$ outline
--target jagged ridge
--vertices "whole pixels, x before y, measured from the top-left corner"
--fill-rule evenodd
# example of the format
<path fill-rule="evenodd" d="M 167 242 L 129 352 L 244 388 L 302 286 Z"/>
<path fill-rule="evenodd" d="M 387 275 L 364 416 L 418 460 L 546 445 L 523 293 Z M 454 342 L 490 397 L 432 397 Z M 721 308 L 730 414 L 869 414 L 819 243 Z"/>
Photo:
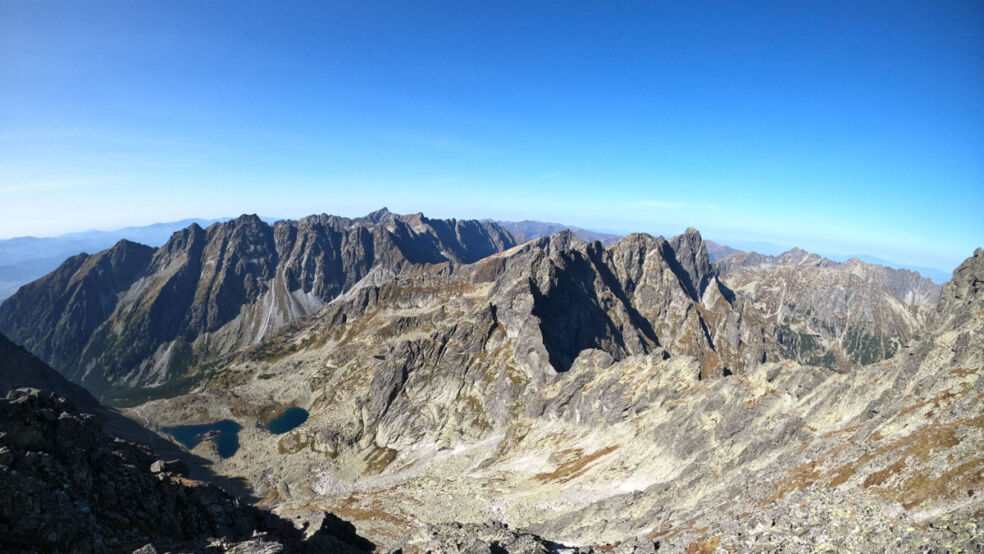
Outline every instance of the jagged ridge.
<path fill-rule="evenodd" d="M 428 219 L 421 214 L 399 216 L 384 209 L 362 218 L 352 219 L 323 215 L 268 225 L 253 214 L 203 229 L 195 224 L 175 234 L 164 246 L 154 249 L 126 241 L 93 256 L 83 254 L 70 259 L 48 276 L 28 285 L 0 306 L 0 329 L 73 380 L 99 393 L 111 387 L 130 387 L 161 383 L 178 378 L 215 356 L 258 341 L 287 322 L 312 313 L 364 279 L 382 279 L 418 265 L 470 263 L 516 244 L 511 234 L 489 222 Z"/>

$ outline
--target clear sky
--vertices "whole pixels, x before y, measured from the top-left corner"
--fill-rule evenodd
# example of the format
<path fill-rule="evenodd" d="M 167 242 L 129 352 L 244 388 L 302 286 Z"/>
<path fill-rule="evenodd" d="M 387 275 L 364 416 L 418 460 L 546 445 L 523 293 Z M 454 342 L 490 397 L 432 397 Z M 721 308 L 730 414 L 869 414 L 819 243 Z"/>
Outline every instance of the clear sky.
<path fill-rule="evenodd" d="M 0 237 L 53 234 L 195 217 L 212 218 L 247 213 L 286 218 L 324 212 L 352 216 L 378 208 L 440 216 L 559 221 L 595 229 L 675 234 L 692 225 L 719 242 L 764 241 L 828 252 L 865 253 L 905 263 L 951 269 L 984 241 L 984 5 L 980 2 L 529 2 L 302 2 L 194 1 L 57 2 L 0 0 Z"/>

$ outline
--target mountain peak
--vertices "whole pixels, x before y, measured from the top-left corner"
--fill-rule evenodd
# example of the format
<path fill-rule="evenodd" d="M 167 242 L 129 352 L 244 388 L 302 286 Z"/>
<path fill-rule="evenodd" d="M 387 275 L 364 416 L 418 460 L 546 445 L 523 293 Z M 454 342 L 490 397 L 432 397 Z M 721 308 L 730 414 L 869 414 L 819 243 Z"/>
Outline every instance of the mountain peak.
<path fill-rule="evenodd" d="M 362 219 L 367 220 L 373 223 L 378 223 L 396 216 L 385 206 L 381 208 L 366 215 Z"/>
<path fill-rule="evenodd" d="M 202 357 L 265 337 L 288 322 L 314 313 L 372 272 L 393 275 L 427 264 L 470 263 L 516 245 L 511 235 L 496 224 L 426 218 L 421 214 L 395 217 L 385 207 L 360 220 L 315 216 L 323 225 L 285 221 L 270 226 L 253 213 L 203 229 L 194 224 L 176 234 L 158 250 L 126 242 L 92 256 L 65 261 L 57 271 L 16 293 L 0 306 L 0 328 L 70 377 L 101 393 L 127 379 L 140 363 L 147 381 L 191 371 L 196 356 Z M 365 232 L 383 220 L 397 228 L 391 233 Z M 220 346 L 208 338 L 211 333 L 224 333 L 228 340 Z M 85 349 L 91 340 L 107 347 L 101 351 Z M 112 347 L 127 353 L 126 359 L 116 355 Z M 101 372 L 87 372 L 86 367 L 100 366 Z"/>
<path fill-rule="evenodd" d="M 153 250 L 153 248 L 137 242 L 126 239 L 121 239 L 108 249 L 111 252 L 123 252 L 136 249 L 140 250 L 144 249 Z"/>
<path fill-rule="evenodd" d="M 228 222 L 231 226 L 236 227 L 247 225 L 256 225 L 265 224 L 262 220 L 258 215 L 254 213 L 255 214 L 243 214 L 232 220 Z"/>
<path fill-rule="evenodd" d="M 954 270 L 952 280 L 944 285 L 939 309 L 944 312 L 951 312 L 963 310 L 960 306 L 981 307 L 984 303 L 984 248 L 977 248 L 972 256 L 968 258 Z"/>
<path fill-rule="evenodd" d="M 587 243 L 569 229 L 563 229 L 550 237 L 550 246 L 552 251 L 557 251 L 566 250 L 586 244 Z"/>
<path fill-rule="evenodd" d="M 714 270 L 711 264 L 706 247 L 698 230 L 692 227 L 687 229 L 685 233 L 672 238 L 667 244 L 673 249 L 673 257 L 679 265 L 676 269 L 682 282 L 686 282 L 694 299 L 698 300 L 703 294 L 714 275 Z"/>

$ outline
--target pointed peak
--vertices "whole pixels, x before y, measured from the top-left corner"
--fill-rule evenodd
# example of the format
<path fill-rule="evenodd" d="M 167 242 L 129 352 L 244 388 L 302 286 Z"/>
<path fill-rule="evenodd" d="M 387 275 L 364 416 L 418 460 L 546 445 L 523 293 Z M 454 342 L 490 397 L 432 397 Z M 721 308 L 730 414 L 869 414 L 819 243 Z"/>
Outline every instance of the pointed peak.
<path fill-rule="evenodd" d="M 562 245 L 566 247 L 572 244 L 576 244 L 585 242 L 577 236 L 570 228 L 566 228 L 559 231 L 551 236 L 551 242 L 556 245 Z"/>
<path fill-rule="evenodd" d="M 672 237 L 671 242 L 676 245 L 680 245 L 684 243 L 695 245 L 703 243 L 703 239 L 699 230 L 693 227 L 688 227 L 682 234 Z"/>
<path fill-rule="evenodd" d="M 154 250 L 152 247 L 123 238 L 118 241 L 107 250 L 110 252 L 125 252 L 137 250 Z"/>
<path fill-rule="evenodd" d="M 630 247 L 650 248 L 657 247 L 666 242 L 665 238 L 661 236 L 655 237 L 647 233 L 632 233 L 621 238 L 610 247 L 617 247 L 621 248 Z"/>
<path fill-rule="evenodd" d="M 528 243 L 531 247 L 544 250 L 549 253 L 559 252 L 573 249 L 588 244 L 567 228 L 548 236 L 543 236 L 533 240 Z"/>
<path fill-rule="evenodd" d="M 793 247 L 776 257 L 781 260 L 798 262 L 815 255 L 810 252 L 797 247 Z"/>
<path fill-rule="evenodd" d="M 121 249 L 133 246 L 139 244 L 135 242 L 124 238 L 119 240 L 115 243 L 113 245 L 110 249 Z"/>
<path fill-rule="evenodd" d="M 255 214 L 243 214 L 231 221 L 236 225 L 247 224 L 254 224 L 262 222 L 258 215 L 254 213 Z"/>
<path fill-rule="evenodd" d="M 374 223 L 378 223 L 391 218 L 395 215 L 385 206 L 375 211 L 371 212 L 362 218 L 360 218 Z"/>

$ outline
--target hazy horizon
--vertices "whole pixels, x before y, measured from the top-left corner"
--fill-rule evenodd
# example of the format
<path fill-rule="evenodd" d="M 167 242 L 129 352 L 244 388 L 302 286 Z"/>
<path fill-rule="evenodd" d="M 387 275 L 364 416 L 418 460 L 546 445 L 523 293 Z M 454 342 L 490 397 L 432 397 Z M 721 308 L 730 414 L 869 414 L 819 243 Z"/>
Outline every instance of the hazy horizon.
<path fill-rule="evenodd" d="M 674 235 L 691 226 L 723 244 L 765 242 L 816 251 L 866 254 L 903 264 L 952 269 L 984 242 L 984 15 L 975 2 L 874 4 L 868 3 L 705 5 L 584 6 L 564 3 L 454 6 L 426 4 L 304 3 L 287 6 L 182 2 L 161 4 L 113 2 L 92 6 L 5 1 L 0 10 L 0 237 L 41 236 L 196 218 L 213 219 L 254 212 L 292 218 L 324 212 L 355 217 L 385 205 L 395 212 L 462 218 L 551 221 L 601 231 Z"/>

